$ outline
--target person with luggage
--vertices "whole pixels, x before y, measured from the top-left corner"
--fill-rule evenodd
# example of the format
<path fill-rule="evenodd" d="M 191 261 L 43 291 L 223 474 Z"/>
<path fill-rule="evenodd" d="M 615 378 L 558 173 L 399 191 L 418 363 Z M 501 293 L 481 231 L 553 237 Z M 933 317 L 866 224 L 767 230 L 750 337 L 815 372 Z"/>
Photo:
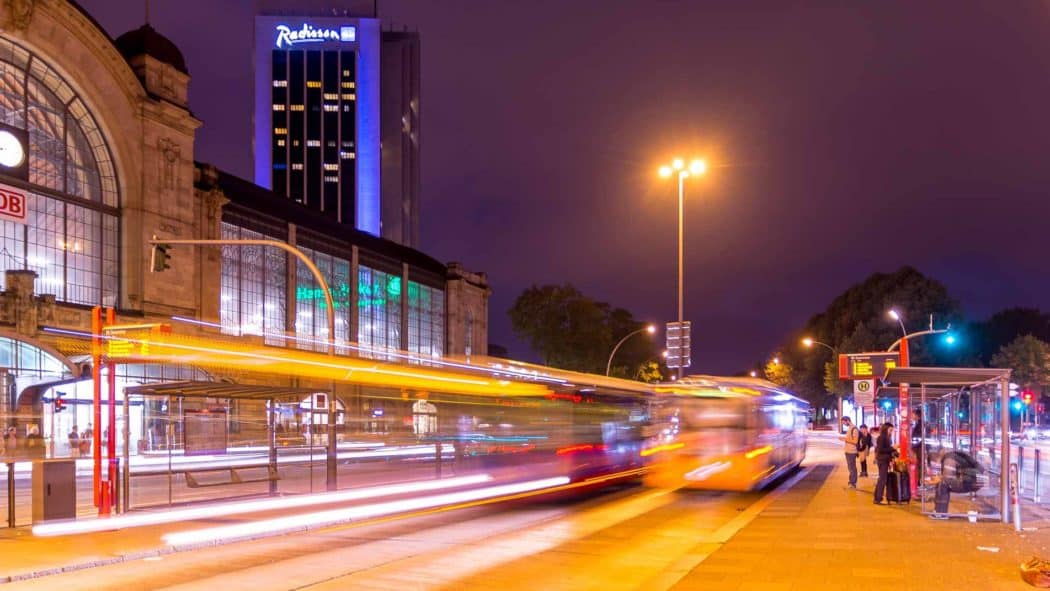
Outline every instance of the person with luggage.
<path fill-rule="evenodd" d="M 883 501 L 889 475 L 890 465 L 897 452 L 893 445 L 893 435 L 894 427 L 891 423 L 887 422 L 882 425 L 874 448 L 875 461 L 879 471 L 878 479 L 874 491 L 874 503 L 879 505 L 886 504 Z"/>
<path fill-rule="evenodd" d="M 866 425 L 862 424 L 859 428 L 860 434 L 857 447 L 858 451 L 858 458 L 860 465 L 860 477 L 869 477 L 867 459 L 874 445 L 874 440 Z"/>
<path fill-rule="evenodd" d="M 860 437 L 860 432 L 852 423 L 850 417 L 842 417 L 842 424 L 845 430 L 844 445 L 844 451 L 849 477 L 848 484 L 848 488 L 852 489 L 856 489 L 857 477 L 858 479 L 857 468 L 858 444 Z"/>
<path fill-rule="evenodd" d="M 924 448 L 923 442 L 926 436 L 925 426 L 923 422 L 922 410 L 918 408 L 913 410 L 913 425 L 911 435 L 911 448 L 916 465 L 916 478 L 921 487 L 924 483 L 924 477 L 926 473 L 926 468 L 930 467 L 930 459 L 927 454 L 923 454 Z"/>

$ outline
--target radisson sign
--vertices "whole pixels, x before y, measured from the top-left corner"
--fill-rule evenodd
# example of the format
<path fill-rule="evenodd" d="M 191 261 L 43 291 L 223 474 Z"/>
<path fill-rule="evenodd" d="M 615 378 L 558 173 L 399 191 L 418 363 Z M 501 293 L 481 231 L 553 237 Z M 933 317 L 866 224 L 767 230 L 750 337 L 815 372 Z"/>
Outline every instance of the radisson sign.
<path fill-rule="evenodd" d="M 276 37 L 275 44 L 278 49 L 285 49 L 301 43 L 311 43 L 335 41 L 344 42 L 356 42 L 356 26 L 341 26 L 337 28 L 314 27 L 306 22 L 300 28 L 295 29 L 283 24 L 277 25 L 275 29 Z"/>

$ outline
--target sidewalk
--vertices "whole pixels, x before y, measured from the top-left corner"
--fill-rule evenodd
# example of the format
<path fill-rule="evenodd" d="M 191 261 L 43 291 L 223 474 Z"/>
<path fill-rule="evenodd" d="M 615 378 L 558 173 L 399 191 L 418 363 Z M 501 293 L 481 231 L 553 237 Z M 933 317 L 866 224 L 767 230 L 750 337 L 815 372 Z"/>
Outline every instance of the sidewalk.
<path fill-rule="evenodd" d="M 881 506 L 873 504 L 874 478 L 861 479 L 857 491 L 848 490 L 844 461 L 834 466 L 816 465 L 804 479 L 769 505 L 761 514 L 679 581 L 674 590 L 837 590 L 846 588 L 926 591 L 937 590 L 1032 590 L 1019 576 L 1019 564 L 1033 555 L 1050 558 L 1050 521 L 1045 513 L 1029 513 L 1023 527 L 1037 529 L 1016 533 L 1011 526 L 987 521 L 972 524 L 964 520 L 937 521 L 920 514 L 918 504 Z M 980 550 L 979 546 L 998 551 Z"/>

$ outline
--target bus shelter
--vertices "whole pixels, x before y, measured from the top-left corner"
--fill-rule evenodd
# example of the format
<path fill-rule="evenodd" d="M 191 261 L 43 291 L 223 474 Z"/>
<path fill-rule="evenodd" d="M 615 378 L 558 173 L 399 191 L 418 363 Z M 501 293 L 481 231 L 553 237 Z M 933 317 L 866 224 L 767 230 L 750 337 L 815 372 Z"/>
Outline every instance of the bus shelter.
<path fill-rule="evenodd" d="M 922 513 L 961 517 L 996 519 L 1008 524 L 1010 517 L 1010 500 L 1008 476 L 1010 472 L 1010 430 L 1009 369 L 974 368 L 906 367 L 889 369 L 884 380 L 887 384 L 919 386 L 919 397 L 910 397 L 902 413 L 920 413 L 921 427 L 913 422 L 910 444 L 915 454 L 918 480 L 922 491 Z M 947 496 L 951 501 L 946 507 L 936 507 L 938 497 L 943 501 Z"/>
<path fill-rule="evenodd" d="M 168 505 L 173 503 L 173 482 L 178 477 L 199 494 L 208 487 L 243 488 L 236 485 L 259 483 L 265 485 L 270 495 L 277 493 L 278 470 L 278 418 L 285 406 L 300 405 L 302 400 L 321 400 L 324 407 L 316 412 L 325 414 L 328 436 L 325 442 L 326 478 L 330 479 L 335 470 L 336 442 L 332 432 L 330 393 L 322 390 L 206 381 L 180 381 L 125 387 L 123 410 L 125 425 L 129 424 L 132 405 L 142 406 L 143 437 L 137 443 L 129 441 L 130 429 L 123 429 L 124 449 L 121 476 L 121 509 L 126 512 L 130 507 L 132 477 L 152 478 L 152 489 L 164 489 L 156 480 L 166 480 Z M 129 461 L 133 445 L 141 448 L 134 474 Z M 153 504 L 163 499 L 163 490 L 153 490 Z M 311 443 L 310 468 L 311 487 L 313 459 Z"/>

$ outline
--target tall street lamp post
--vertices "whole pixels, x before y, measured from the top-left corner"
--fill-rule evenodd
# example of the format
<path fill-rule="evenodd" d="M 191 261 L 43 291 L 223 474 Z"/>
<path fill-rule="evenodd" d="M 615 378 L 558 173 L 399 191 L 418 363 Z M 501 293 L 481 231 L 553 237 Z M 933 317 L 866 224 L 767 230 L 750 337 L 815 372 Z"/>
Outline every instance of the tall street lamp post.
<path fill-rule="evenodd" d="M 614 357 L 619 348 L 631 337 L 640 333 L 645 332 L 651 334 L 655 334 L 656 327 L 651 324 L 632 332 L 623 337 L 615 346 L 610 354 L 607 364 L 606 376 L 609 376 L 611 369 L 611 365 Z M 666 357 L 666 352 L 664 352 L 664 356 Z"/>
<path fill-rule="evenodd" d="M 823 347 L 829 350 L 832 354 L 833 361 L 836 359 L 838 354 L 835 348 L 825 343 L 815 340 L 810 337 L 806 337 L 801 340 L 802 345 L 810 349 L 815 345 Z M 837 407 L 838 417 L 841 418 L 843 413 L 843 397 L 836 393 Z"/>
<path fill-rule="evenodd" d="M 687 168 L 683 159 L 675 158 L 670 165 L 666 165 L 659 168 L 660 177 L 668 178 L 676 174 L 678 178 L 678 245 L 677 318 L 680 334 L 679 361 L 677 376 L 680 380 L 683 376 L 685 353 L 681 345 L 684 337 L 683 315 L 683 271 L 684 197 L 684 185 L 685 179 L 691 176 L 700 176 L 706 172 L 706 163 L 702 160 L 697 159 L 692 161 Z"/>
<path fill-rule="evenodd" d="M 932 314 L 930 318 L 929 330 L 908 333 L 901 316 L 894 308 L 887 313 L 890 317 L 898 322 L 902 330 L 903 336 L 892 344 L 887 350 L 891 352 L 900 347 L 900 367 L 909 367 L 910 363 L 909 340 L 919 336 L 947 333 L 951 328 L 950 324 L 944 329 L 934 329 Z M 909 384 L 901 383 L 899 387 L 899 409 L 901 413 L 899 433 L 900 449 L 900 455 L 903 460 L 907 460 L 909 455 L 911 438 L 910 431 Z M 949 336 L 951 343 L 955 340 Z"/>

